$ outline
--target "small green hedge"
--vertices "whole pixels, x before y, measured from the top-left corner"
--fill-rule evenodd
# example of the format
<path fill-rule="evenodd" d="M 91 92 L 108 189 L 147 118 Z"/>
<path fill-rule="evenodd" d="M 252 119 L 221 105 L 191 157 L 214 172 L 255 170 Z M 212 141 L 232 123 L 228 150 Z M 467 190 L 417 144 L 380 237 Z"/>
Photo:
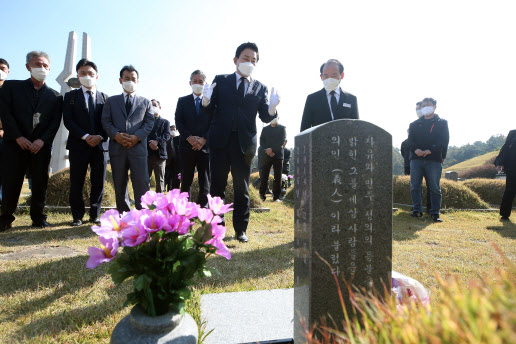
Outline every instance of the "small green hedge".
<path fill-rule="evenodd" d="M 501 201 L 505 188 L 506 181 L 498 179 L 490 179 L 478 178 L 464 181 L 463 184 L 479 195 L 481 198 L 483 200 L 490 204 L 499 205 Z"/>
<path fill-rule="evenodd" d="M 259 172 L 255 172 L 250 175 L 250 185 L 254 185 L 253 184 L 260 176 L 259 177 Z M 273 179 L 274 181 L 274 176 L 270 174 L 269 175 L 269 183 L 270 187 L 272 187 Z M 258 186 L 255 188 L 259 189 L 259 183 Z"/>
<path fill-rule="evenodd" d="M 261 208 L 263 203 L 260 198 L 258 190 L 252 187 L 249 187 L 250 204 L 250 208 Z M 227 204 L 234 202 L 234 197 L 232 176 L 230 173 L 228 176 L 228 180 L 225 193 L 226 197 L 225 202 Z M 191 201 L 196 201 L 198 196 L 199 190 L 199 186 L 197 177 L 197 173 L 196 173 L 193 180 L 191 188 Z"/>
<path fill-rule="evenodd" d="M 452 180 L 441 179 L 441 183 L 442 201 L 441 208 L 470 209 L 488 209 L 489 205 L 483 200 L 473 191 L 460 182 L 450 181 Z M 410 176 L 395 176 L 393 183 L 393 203 L 412 204 L 410 190 Z M 423 179 L 423 200 L 426 200 L 426 185 Z"/>
<path fill-rule="evenodd" d="M 46 204 L 50 206 L 69 206 L 70 178 L 70 172 L 68 167 L 57 172 L 49 177 L 47 192 L 47 200 Z M 116 201 L 111 170 L 109 168 L 106 172 L 106 180 L 104 184 L 104 193 L 102 205 L 105 206 L 115 206 Z M 86 175 L 83 191 L 83 198 L 86 206 L 90 206 L 90 192 L 91 188 L 90 173 L 89 170 Z"/>

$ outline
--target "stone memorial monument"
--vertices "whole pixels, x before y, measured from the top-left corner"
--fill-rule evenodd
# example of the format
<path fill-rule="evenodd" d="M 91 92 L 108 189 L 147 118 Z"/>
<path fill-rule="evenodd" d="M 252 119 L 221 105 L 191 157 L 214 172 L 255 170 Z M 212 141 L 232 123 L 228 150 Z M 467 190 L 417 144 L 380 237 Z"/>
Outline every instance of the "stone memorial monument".
<path fill-rule="evenodd" d="M 348 315 L 352 314 L 346 282 L 352 284 L 354 288 L 369 290 L 373 288 L 383 293 L 383 286 L 391 284 L 392 236 L 392 138 L 389 133 L 366 121 L 345 119 L 329 122 L 302 132 L 295 137 L 295 226 L 294 291 L 294 343 L 302 343 L 302 321 L 310 325 L 320 322 L 321 317 L 331 315 L 339 326 L 344 318 L 334 274 L 338 277 Z M 317 256 L 318 254 L 331 265 L 331 269 Z"/>
<path fill-rule="evenodd" d="M 69 33 L 64 68 L 56 80 L 61 87 L 61 95 L 64 95 L 72 89 L 67 81 L 76 75 L 75 66 L 76 68 L 77 34 L 73 31 Z M 52 155 L 50 164 L 51 172 L 54 173 L 69 166 L 66 145 L 68 135 L 68 131 L 62 121 L 53 143 Z M 82 58 L 91 58 L 91 40 L 87 33 L 83 33 L 82 52 Z"/>

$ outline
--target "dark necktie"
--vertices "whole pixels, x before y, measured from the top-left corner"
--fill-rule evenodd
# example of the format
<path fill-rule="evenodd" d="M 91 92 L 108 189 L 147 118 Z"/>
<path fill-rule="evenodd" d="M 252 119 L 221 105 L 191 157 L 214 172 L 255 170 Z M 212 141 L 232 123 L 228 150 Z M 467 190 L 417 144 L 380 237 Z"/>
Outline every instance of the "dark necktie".
<path fill-rule="evenodd" d="M 91 133 L 92 135 L 95 131 L 95 122 L 94 118 L 95 114 L 95 107 L 93 98 L 93 94 L 91 90 L 88 90 L 87 92 L 89 96 L 88 99 L 88 110 L 90 119 Z"/>
<path fill-rule="evenodd" d="M 330 102 L 331 104 L 331 110 L 333 114 L 333 118 L 334 120 L 339 119 L 337 114 L 337 110 L 338 106 L 337 101 L 335 96 L 336 92 L 335 91 L 331 91 L 330 94 L 331 94 L 331 98 Z"/>
<path fill-rule="evenodd" d="M 200 112 L 200 98 L 198 97 L 196 97 L 195 102 L 196 110 L 198 116 Z"/>
<path fill-rule="evenodd" d="M 244 77 L 241 77 L 240 80 L 240 82 L 237 93 L 239 98 L 242 99 L 245 97 L 245 81 L 248 80 Z"/>
<path fill-rule="evenodd" d="M 129 115 L 131 109 L 131 105 L 132 105 L 130 100 L 131 96 L 129 95 L 127 95 L 126 104 L 125 103 L 126 111 L 127 115 Z"/>

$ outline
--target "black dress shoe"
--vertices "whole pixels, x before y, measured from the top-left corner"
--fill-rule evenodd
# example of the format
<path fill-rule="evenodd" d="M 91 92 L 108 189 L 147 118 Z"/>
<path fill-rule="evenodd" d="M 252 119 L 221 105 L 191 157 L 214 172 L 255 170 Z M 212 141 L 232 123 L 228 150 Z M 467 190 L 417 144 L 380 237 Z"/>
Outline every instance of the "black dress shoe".
<path fill-rule="evenodd" d="M 414 211 L 411 213 L 412 218 L 413 217 L 414 217 L 418 218 L 423 216 L 422 212 Z"/>
<path fill-rule="evenodd" d="M 90 222 L 96 225 L 100 225 L 101 221 L 100 223 L 100 218 L 98 217 L 94 217 L 96 218 L 90 218 L 89 222 Z"/>
<path fill-rule="evenodd" d="M 236 237 L 239 242 L 246 243 L 248 242 L 248 239 L 245 232 L 240 232 L 242 233 L 237 233 Z"/>
<path fill-rule="evenodd" d="M 11 228 L 12 227 L 11 223 L 0 223 L 0 232 L 2 232 L 6 230 Z"/>
<path fill-rule="evenodd" d="M 39 220 L 41 221 L 33 222 L 32 223 L 32 227 L 40 228 L 44 228 L 52 226 L 45 220 Z"/>
<path fill-rule="evenodd" d="M 444 221 L 440 218 L 439 214 L 432 214 L 431 216 L 434 222 L 442 222 Z"/>
<path fill-rule="evenodd" d="M 74 219 L 72 223 L 70 224 L 73 226 L 81 226 L 83 224 L 81 219 Z"/>
<path fill-rule="evenodd" d="M 263 201 L 267 200 L 266 199 L 266 196 L 262 195 L 260 195 L 260 199 Z"/>
<path fill-rule="evenodd" d="M 501 221 L 510 221 L 508 216 L 502 216 L 501 219 Z"/>

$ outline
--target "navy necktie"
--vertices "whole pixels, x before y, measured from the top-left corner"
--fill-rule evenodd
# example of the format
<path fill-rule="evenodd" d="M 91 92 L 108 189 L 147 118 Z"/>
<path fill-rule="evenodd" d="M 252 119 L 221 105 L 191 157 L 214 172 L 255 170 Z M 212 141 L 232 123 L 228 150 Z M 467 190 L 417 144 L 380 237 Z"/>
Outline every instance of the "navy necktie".
<path fill-rule="evenodd" d="M 198 116 L 200 112 L 200 98 L 198 97 L 196 97 L 195 102 L 196 110 Z"/>
<path fill-rule="evenodd" d="M 336 93 L 335 91 L 331 91 L 330 94 L 331 94 L 331 98 L 330 103 L 331 101 L 331 110 L 333 114 L 334 120 L 337 119 L 338 119 L 337 112 L 338 105 L 337 102 L 335 95 Z"/>
<path fill-rule="evenodd" d="M 91 90 L 88 90 L 87 93 L 89 94 L 88 101 L 88 110 L 90 119 L 90 123 L 92 134 L 95 132 L 95 123 L 94 119 L 95 113 L 95 107 L 93 98 L 93 94 Z"/>
<path fill-rule="evenodd" d="M 237 92 L 240 99 L 241 99 L 245 97 L 245 81 L 248 80 L 244 77 L 241 77 L 240 79 L 240 83 Z"/>

